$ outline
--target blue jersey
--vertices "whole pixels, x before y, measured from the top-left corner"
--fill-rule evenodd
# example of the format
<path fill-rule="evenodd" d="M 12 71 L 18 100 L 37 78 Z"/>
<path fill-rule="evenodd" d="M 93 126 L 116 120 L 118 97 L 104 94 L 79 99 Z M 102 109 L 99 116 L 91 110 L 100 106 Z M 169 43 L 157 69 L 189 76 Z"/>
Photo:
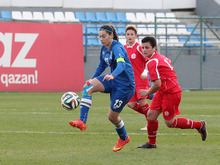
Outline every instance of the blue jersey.
<path fill-rule="evenodd" d="M 106 50 L 108 49 L 104 46 L 102 46 L 100 54 L 100 62 L 92 78 L 96 77 L 101 75 L 105 69 L 109 66 L 111 69 L 111 73 L 113 73 L 117 66 L 117 62 L 116 60 L 121 57 L 125 60 L 125 66 L 122 72 L 114 78 L 115 84 L 117 85 L 130 86 L 134 86 L 135 84 L 134 78 L 134 74 L 132 66 L 128 57 L 127 52 L 124 47 L 121 43 L 115 40 L 113 40 L 110 50 Z"/>

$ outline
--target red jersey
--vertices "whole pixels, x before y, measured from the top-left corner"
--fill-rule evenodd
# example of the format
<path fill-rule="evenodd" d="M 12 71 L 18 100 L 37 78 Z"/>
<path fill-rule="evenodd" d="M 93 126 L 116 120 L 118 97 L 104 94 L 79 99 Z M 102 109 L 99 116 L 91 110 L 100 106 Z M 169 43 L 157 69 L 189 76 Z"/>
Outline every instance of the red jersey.
<path fill-rule="evenodd" d="M 140 44 L 136 42 L 131 46 L 125 45 L 124 44 L 125 50 L 126 48 L 127 53 L 132 65 L 134 71 L 135 83 L 136 86 L 149 86 L 149 79 L 142 80 L 141 77 L 140 77 L 146 66 L 146 59 L 144 55 L 142 53 L 142 48 Z"/>
<path fill-rule="evenodd" d="M 159 90 L 166 93 L 174 93 L 182 91 L 181 87 L 180 87 L 176 76 L 175 71 L 172 65 L 172 63 L 170 59 L 156 52 L 149 58 L 149 60 L 147 63 L 147 68 L 149 72 L 151 80 L 152 81 L 159 79 L 161 79 L 161 86 Z"/>

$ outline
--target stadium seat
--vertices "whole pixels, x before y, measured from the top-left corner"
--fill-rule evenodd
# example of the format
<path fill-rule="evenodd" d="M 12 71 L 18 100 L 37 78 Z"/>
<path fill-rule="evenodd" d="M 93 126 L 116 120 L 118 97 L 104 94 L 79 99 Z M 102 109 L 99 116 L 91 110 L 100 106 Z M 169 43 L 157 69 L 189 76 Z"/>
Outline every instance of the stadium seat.
<path fill-rule="evenodd" d="M 164 24 L 161 24 L 157 25 L 157 34 L 160 35 L 165 35 L 166 33 L 166 26 Z"/>
<path fill-rule="evenodd" d="M 126 19 L 133 23 L 141 23 L 139 22 L 141 21 L 137 20 L 135 13 L 131 12 L 126 12 Z"/>
<path fill-rule="evenodd" d="M 195 43 L 189 43 L 191 42 L 200 42 L 199 41 L 197 37 L 196 39 L 195 36 L 191 36 L 189 40 L 188 41 L 185 46 L 187 47 L 200 46 L 200 44 L 198 43 L 199 44 Z M 187 36 L 180 36 L 179 38 L 179 42 L 181 42 L 185 43 L 187 39 Z"/>
<path fill-rule="evenodd" d="M 116 16 L 117 20 L 123 23 L 129 23 L 132 21 L 127 20 L 125 13 L 116 13 Z"/>
<path fill-rule="evenodd" d="M 167 21 L 164 13 L 158 12 L 157 14 L 156 12 L 156 17 L 160 17 L 161 18 L 157 18 L 157 23 L 167 23 Z"/>
<path fill-rule="evenodd" d="M 161 46 L 166 46 L 166 42 L 170 42 L 168 41 L 170 40 L 166 39 L 166 36 L 159 36 L 158 40 L 158 44 Z"/>
<path fill-rule="evenodd" d="M 168 21 L 166 22 L 171 23 L 179 23 L 180 21 L 175 18 L 175 14 L 170 12 L 166 12 L 168 13 L 165 13 L 165 17 L 169 17 L 165 19 Z"/>
<path fill-rule="evenodd" d="M 94 34 L 98 35 L 98 30 L 96 25 L 94 24 L 87 24 L 86 28 L 87 26 L 87 34 Z"/>
<path fill-rule="evenodd" d="M 167 27 L 167 34 L 170 35 L 178 35 L 179 34 L 177 30 L 175 25 L 173 24 L 168 24 Z"/>
<path fill-rule="evenodd" d="M 145 25 L 140 24 L 138 25 L 137 26 L 137 34 L 140 35 L 149 35 L 149 33 L 147 29 L 147 26 Z"/>
<path fill-rule="evenodd" d="M 111 12 L 107 12 L 106 15 L 107 20 L 110 20 L 108 21 L 114 23 L 118 23 L 121 21 L 117 20 L 117 19 L 115 15 L 115 13 Z"/>
<path fill-rule="evenodd" d="M 147 28 L 149 34 L 152 35 L 156 34 L 155 33 L 155 28 L 154 24 L 151 24 L 147 25 L 148 30 Z"/>
<path fill-rule="evenodd" d="M 8 20 L 12 20 L 12 16 L 10 11 L 1 11 L 1 18 L 4 19 Z"/>
<path fill-rule="evenodd" d="M 205 43 L 204 46 L 209 47 L 215 46 L 211 43 Z M 208 42 L 210 40 L 206 37 L 203 37 L 203 42 Z"/>
<path fill-rule="evenodd" d="M 87 20 L 84 13 L 82 12 L 75 12 L 75 15 L 76 19 L 77 19 L 81 22 L 89 22 L 89 20 Z"/>
<path fill-rule="evenodd" d="M 99 22 L 106 22 L 104 23 L 109 22 L 110 22 L 106 17 L 105 13 L 103 12 L 96 12 L 96 17 Z"/>
<path fill-rule="evenodd" d="M 22 14 L 20 11 L 12 11 L 12 19 L 17 20 L 22 20 L 23 19 Z"/>
<path fill-rule="evenodd" d="M 169 36 L 169 40 L 170 44 L 169 42 L 168 46 L 183 46 L 183 43 L 180 43 L 178 37 L 176 36 Z"/>
<path fill-rule="evenodd" d="M 28 11 L 24 11 L 22 12 L 23 20 L 34 20 L 32 13 L 33 12 Z"/>
<path fill-rule="evenodd" d="M 90 22 L 94 23 L 98 23 L 99 22 L 96 18 L 95 13 L 91 12 L 86 12 L 85 17 L 86 15 L 86 19 Z"/>
<path fill-rule="evenodd" d="M 57 20 L 55 20 L 54 15 L 52 12 L 45 12 L 43 13 L 44 19 L 45 20 L 46 20 L 52 23 L 53 22 L 57 22 Z"/>
<path fill-rule="evenodd" d="M 68 22 L 66 20 L 63 12 L 57 11 L 58 12 L 54 12 L 54 17 L 56 21 L 61 22 Z"/>
<path fill-rule="evenodd" d="M 186 26 L 187 25 L 182 24 L 178 24 L 176 28 L 177 28 L 178 34 L 183 35 L 188 35 L 191 33 L 187 31 Z"/>
<path fill-rule="evenodd" d="M 64 13 L 65 19 L 67 22 L 79 22 L 79 19 L 76 19 L 75 16 L 74 12 L 66 12 Z"/>
<path fill-rule="evenodd" d="M 195 26 L 193 25 L 187 25 L 187 31 L 191 33 L 192 33 L 193 30 Z M 200 35 L 200 34 L 197 30 L 196 28 L 195 31 L 194 30 L 193 35 Z"/>
<path fill-rule="evenodd" d="M 146 13 L 146 18 L 149 22 L 150 23 L 154 23 L 155 21 L 155 14 L 153 13 Z"/>
<path fill-rule="evenodd" d="M 125 36 L 119 36 L 119 41 L 122 45 L 126 45 L 126 40 Z"/>
<path fill-rule="evenodd" d="M 146 18 L 146 17 L 145 13 L 141 12 L 137 12 L 136 15 L 136 19 L 137 17 L 138 22 L 146 23 L 150 23 Z"/>
<path fill-rule="evenodd" d="M 100 46 L 100 42 L 99 42 L 97 37 L 95 36 L 87 36 L 87 45 L 90 46 Z"/>
<path fill-rule="evenodd" d="M 120 24 L 118 24 L 116 30 L 117 34 L 120 35 L 125 35 L 126 25 Z"/>
<path fill-rule="evenodd" d="M 40 20 L 40 21 L 44 20 L 43 13 L 41 12 L 33 12 L 33 19 L 36 20 Z"/>

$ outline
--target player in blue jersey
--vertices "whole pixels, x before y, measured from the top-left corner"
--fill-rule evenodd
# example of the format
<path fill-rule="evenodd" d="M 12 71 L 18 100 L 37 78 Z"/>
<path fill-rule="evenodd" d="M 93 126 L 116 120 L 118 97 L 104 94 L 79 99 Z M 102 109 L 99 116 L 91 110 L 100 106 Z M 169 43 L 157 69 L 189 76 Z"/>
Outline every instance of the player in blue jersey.
<path fill-rule="evenodd" d="M 80 118 L 75 121 L 70 121 L 69 123 L 71 126 L 79 128 L 81 130 L 86 130 L 87 116 L 92 103 L 92 93 L 97 92 L 110 93 L 110 107 L 108 115 L 108 119 L 112 122 L 116 129 L 118 136 L 119 136 L 118 141 L 112 149 L 115 153 L 116 152 L 122 149 L 124 145 L 130 141 L 130 137 L 127 135 L 123 120 L 119 116 L 119 115 L 123 108 L 133 96 L 135 91 L 135 85 L 133 68 L 132 67 L 126 51 L 122 44 L 118 41 L 118 37 L 115 30 L 113 26 L 109 25 L 102 25 L 99 31 L 99 38 L 102 44 L 100 55 L 100 62 L 92 78 L 88 80 L 84 86 L 82 97 L 80 105 Z M 101 75 L 107 67 L 110 67 L 112 73 L 105 75 Z"/>

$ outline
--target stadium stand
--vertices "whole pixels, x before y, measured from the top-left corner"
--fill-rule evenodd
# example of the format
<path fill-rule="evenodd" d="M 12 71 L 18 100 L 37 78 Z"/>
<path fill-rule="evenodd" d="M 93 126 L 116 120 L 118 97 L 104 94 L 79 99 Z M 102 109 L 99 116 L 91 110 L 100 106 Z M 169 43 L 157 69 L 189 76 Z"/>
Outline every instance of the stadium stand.
<path fill-rule="evenodd" d="M 149 22 L 146 17 L 146 14 L 142 12 L 138 12 L 136 13 L 136 17 L 138 21 L 139 22 L 146 23 L 150 23 Z"/>
<path fill-rule="evenodd" d="M 44 20 L 46 20 L 50 22 L 57 22 L 57 20 L 55 18 L 53 13 L 51 12 L 43 12 Z"/>
<path fill-rule="evenodd" d="M 76 19 L 75 16 L 74 12 L 73 12 L 68 11 L 64 13 L 66 21 L 69 22 L 79 22 L 79 19 Z"/>
<path fill-rule="evenodd" d="M 108 12 L 107 11 L 106 16 L 109 21 L 110 22 L 114 23 L 118 23 L 121 21 L 117 20 L 117 19 L 115 15 L 116 14 L 112 12 Z"/>
<path fill-rule="evenodd" d="M 98 35 L 98 30 L 96 25 L 94 24 L 87 24 L 86 28 L 87 26 L 87 34 L 93 34 Z"/>
<path fill-rule="evenodd" d="M 33 12 L 33 19 L 36 20 L 43 21 L 44 20 L 43 13 L 41 12 Z"/>
<path fill-rule="evenodd" d="M 30 22 L 30 20 L 34 20 L 33 17 L 32 12 L 30 11 L 23 11 L 22 14 L 23 19 L 25 20 L 29 20 Z"/>
<path fill-rule="evenodd" d="M 96 12 L 96 16 L 97 20 L 101 23 L 106 23 L 110 22 L 106 17 L 105 13 L 103 12 Z"/>
<path fill-rule="evenodd" d="M 97 23 L 100 21 L 97 20 L 94 12 L 86 12 L 85 16 L 88 21 L 93 23 Z"/>
<path fill-rule="evenodd" d="M 125 13 L 120 12 L 118 13 L 117 11 L 116 16 L 116 17 L 119 22 L 125 23 L 129 23 L 132 21 L 127 20 Z"/>
<path fill-rule="evenodd" d="M 15 20 L 23 20 L 23 19 L 21 11 L 12 11 L 12 19 Z"/>
<path fill-rule="evenodd" d="M 89 20 L 87 20 L 84 13 L 82 12 L 75 12 L 75 16 L 77 20 L 78 19 L 80 22 L 85 23 L 89 22 Z"/>
<path fill-rule="evenodd" d="M 10 11 L 1 11 L 1 19 L 6 20 L 12 20 L 12 16 Z"/>
<path fill-rule="evenodd" d="M 140 22 L 137 18 L 134 12 L 126 12 L 126 19 L 133 23 L 140 23 Z"/>

